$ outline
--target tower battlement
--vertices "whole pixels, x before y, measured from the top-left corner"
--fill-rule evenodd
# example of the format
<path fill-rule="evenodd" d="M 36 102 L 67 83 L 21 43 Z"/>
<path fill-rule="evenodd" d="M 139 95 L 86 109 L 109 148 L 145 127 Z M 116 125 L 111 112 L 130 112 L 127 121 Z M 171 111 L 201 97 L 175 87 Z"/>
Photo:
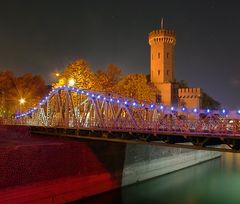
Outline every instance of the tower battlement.
<path fill-rule="evenodd" d="M 176 35 L 174 30 L 162 29 L 158 29 L 160 30 L 155 30 L 149 33 L 149 44 L 161 42 L 162 43 L 170 43 L 175 45 L 176 43 Z"/>
<path fill-rule="evenodd" d="M 199 88 L 179 88 L 178 91 L 178 97 L 181 98 L 197 97 L 200 97 L 202 93 L 201 89 Z"/>
<path fill-rule="evenodd" d="M 157 30 L 153 30 L 153 31 L 149 33 L 149 37 L 153 37 L 161 35 L 162 36 L 169 36 L 176 37 L 176 34 L 174 30 L 164 29 L 159 29 Z"/>
<path fill-rule="evenodd" d="M 178 91 L 179 105 L 182 106 L 186 106 L 190 108 L 200 108 L 202 103 L 202 92 L 201 88 L 179 88 Z"/>

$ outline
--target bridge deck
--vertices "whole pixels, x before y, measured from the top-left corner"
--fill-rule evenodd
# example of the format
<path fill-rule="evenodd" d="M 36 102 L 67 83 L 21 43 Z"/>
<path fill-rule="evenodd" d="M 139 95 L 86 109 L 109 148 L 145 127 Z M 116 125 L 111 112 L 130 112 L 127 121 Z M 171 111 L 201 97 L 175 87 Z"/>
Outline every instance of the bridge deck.
<path fill-rule="evenodd" d="M 78 129 L 74 128 L 54 127 L 31 126 L 31 131 L 36 134 L 41 134 L 76 139 L 82 139 L 101 140 L 115 142 L 132 143 L 152 145 L 185 148 L 201 150 L 206 150 L 227 152 L 231 152 L 240 153 L 240 134 L 232 134 L 204 132 L 203 133 L 189 132 L 178 132 L 162 131 L 156 132 L 146 131 L 113 129 L 109 130 L 110 129 L 94 128 L 96 129 L 82 128 Z"/>

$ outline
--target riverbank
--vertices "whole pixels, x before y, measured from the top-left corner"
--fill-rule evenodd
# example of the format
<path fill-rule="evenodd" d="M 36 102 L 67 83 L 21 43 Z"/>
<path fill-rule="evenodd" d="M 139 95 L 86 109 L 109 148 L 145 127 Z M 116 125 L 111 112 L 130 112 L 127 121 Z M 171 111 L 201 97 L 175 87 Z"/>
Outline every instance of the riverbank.
<path fill-rule="evenodd" d="M 220 155 L 219 153 L 189 150 L 185 149 L 161 147 L 155 147 L 146 145 L 128 144 L 108 142 L 92 141 L 73 141 L 43 136 L 31 135 L 27 127 L 15 126 L 0 126 L 0 169 L 1 173 L 0 178 L 0 192 L 1 202 L 6 203 L 24 203 L 28 202 L 55 203 L 65 203 L 104 192 L 167 173 L 214 158 Z"/>

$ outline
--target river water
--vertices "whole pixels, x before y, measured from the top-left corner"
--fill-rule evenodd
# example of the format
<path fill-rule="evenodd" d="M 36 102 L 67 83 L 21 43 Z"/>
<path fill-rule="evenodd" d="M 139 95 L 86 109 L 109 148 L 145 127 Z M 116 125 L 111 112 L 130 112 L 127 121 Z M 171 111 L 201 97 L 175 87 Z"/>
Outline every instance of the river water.
<path fill-rule="evenodd" d="M 165 175 L 116 190 L 89 198 L 75 203 L 92 204 L 103 203 L 142 204 L 140 203 L 159 204 L 200 204 L 204 203 L 219 204 L 240 204 L 240 154 L 235 153 L 223 153 L 221 158 L 219 158 L 212 160 L 184 169 Z"/>

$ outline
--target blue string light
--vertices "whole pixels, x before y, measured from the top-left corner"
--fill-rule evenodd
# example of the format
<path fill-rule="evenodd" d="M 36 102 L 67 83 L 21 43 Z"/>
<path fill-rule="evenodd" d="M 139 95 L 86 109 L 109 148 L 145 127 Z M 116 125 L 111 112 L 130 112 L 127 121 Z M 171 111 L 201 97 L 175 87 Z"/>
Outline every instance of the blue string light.
<path fill-rule="evenodd" d="M 105 97 L 100 95 L 97 95 L 94 93 L 84 91 L 70 86 L 64 85 L 62 86 L 56 87 L 56 88 L 51 90 L 48 95 L 41 100 L 38 105 L 41 106 L 45 104 L 47 100 L 48 100 L 56 93 L 61 90 L 65 90 L 66 88 L 70 91 L 73 91 L 79 93 L 84 94 L 88 96 L 91 95 L 92 98 L 95 97 L 98 99 L 102 98 L 103 97 L 103 101 L 108 100 L 111 102 L 115 102 L 113 98 L 108 99 Z M 31 114 L 37 110 L 37 107 L 33 107 L 35 108 L 30 109 L 26 112 L 15 116 L 16 118 L 20 118 L 27 115 Z M 191 111 L 195 113 L 202 112 L 209 113 L 212 111 L 209 109 L 203 110 L 199 110 L 196 108 L 192 109 L 193 110 Z M 132 102 L 132 105 L 135 107 L 145 107 L 145 104 L 139 104 L 139 106 L 136 102 Z M 226 115 L 229 111 L 226 110 L 226 109 L 222 109 L 218 112 L 222 115 Z M 115 101 L 119 104 L 123 104 L 128 105 L 128 101 L 122 101 L 122 102 L 118 99 Z M 177 112 L 179 110 L 183 112 L 187 112 L 187 108 L 183 107 L 180 109 L 176 108 Z M 147 107 L 150 107 L 151 109 L 156 107 L 156 105 L 155 104 L 151 104 Z M 161 105 L 157 107 L 160 108 L 162 110 L 165 108 L 163 107 L 165 106 Z M 234 112 L 238 114 L 239 116 L 240 114 L 240 109 Z M 172 106 L 171 108 L 170 106 L 170 110 L 173 111 L 176 109 Z"/>
<path fill-rule="evenodd" d="M 222 109 L 221 112 L 221 113 L 225 115 L 226 113 L 226 109 Z"/>
<path fill-rule="evenodd" d="M 185 106 L 184 108 L 183 106 L 181 109 L 182 112 L 185 112 L 186 110 Z"/>

